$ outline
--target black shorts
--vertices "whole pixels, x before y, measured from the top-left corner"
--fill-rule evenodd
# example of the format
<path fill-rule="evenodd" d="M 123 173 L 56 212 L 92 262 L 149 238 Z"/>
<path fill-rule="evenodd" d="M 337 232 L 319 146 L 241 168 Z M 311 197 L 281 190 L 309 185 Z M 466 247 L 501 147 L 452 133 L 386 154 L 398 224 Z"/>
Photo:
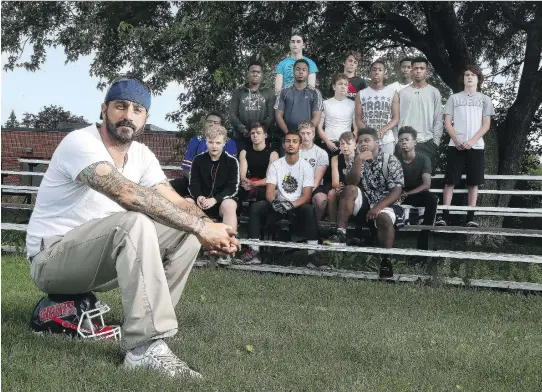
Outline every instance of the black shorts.
<path fill-rule="evenodd" d="M 221 219 L 219 212 L 220 204 L 222 204 L 217 202 L 215 205 L 208 209 L 203 211 L 209 218 L 216 219 Z M 195 200 L 191 197 L 186 197 L 193 200 Z"/>
<path fill-rule="evenodd" d="M 467 186 L 475 186 L 484 184 L 484 172 L 485 168 L 484 149 L 479 149 L 459 150 L 454 146 L 448 146 L 447 163 L 447 167 L 445 177 L 445 183 L 448 184 L 459 185 L 460 183 L 462 174 L 466 173 L 466 182 Z"/>
<path fill-rule="evenodd" d="M 327 193 L 331 190 L 332 186 L 331 183 L 324 183 L 324 184 L 319 186 L 315 189 L 313 190 L 312 195 L 313 196 L 314 196 L 319 193 L 323 193 L 327 195 Z"/>

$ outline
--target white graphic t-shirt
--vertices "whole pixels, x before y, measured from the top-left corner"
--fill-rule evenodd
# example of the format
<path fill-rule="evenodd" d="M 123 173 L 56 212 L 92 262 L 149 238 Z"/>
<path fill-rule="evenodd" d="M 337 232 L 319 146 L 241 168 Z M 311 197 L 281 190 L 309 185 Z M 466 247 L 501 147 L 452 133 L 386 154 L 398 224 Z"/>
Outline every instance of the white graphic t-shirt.
<path fill-rule="evenodd" d="M 394 96 L 396 93 L 392 87 L 387 86 L 380 90 L 376 91 L 370 87 L 368 87 L 360 92 L 360 102 L 362 106 L 362 120 L 365 125 L 378 131 L 391 121 L 391 116 L 392 104 Z M 384 144 L 394 142 L 393 130 L 388 130 L 379 143 Z"/>
<path fill-rule="evenodd" d="M 353 122 L 355 118 L 355 105 L 354 101 L 346 98 L 340 101 L 333 97 L 323 102 L 324 109 L 322 114 L 324 121 L 324 131 L 329 140 L 334 141 L 338 141 L 341 134 L 352 130 Z"/>
<path fill-rule="evenodd" d="M 294 165 L 289 165 L 286 161 L 285 156 L 276 160 L 270 165 L 266 180 L 267 183 L 276 185 L 278 190 L 278 199 L 282 201 L 287 200 L 293 202 L 299 199 L 303 193 L 303 187 L 314 187 L 314 175 L 313 170 L 309 163 L 300 158 Z"/>

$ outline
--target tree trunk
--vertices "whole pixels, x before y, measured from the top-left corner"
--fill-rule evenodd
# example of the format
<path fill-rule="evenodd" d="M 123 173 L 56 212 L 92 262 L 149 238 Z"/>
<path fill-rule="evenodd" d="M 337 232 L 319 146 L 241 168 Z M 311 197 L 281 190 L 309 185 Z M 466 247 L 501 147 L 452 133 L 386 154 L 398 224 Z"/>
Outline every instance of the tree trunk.
<path fill-rule="evenodd" d="M 515 174 L 520 173 L 521 165 L 533 118 L 542 103 L 542 69 L 538 69 L 542 54 L 542 26 L 534 23 L 527 31 L 527 37 L 524 66 L 520 80 L 517 98 L 508 111 L 506 118 L 497 128 L 499 140 L 499 174 Z M 499 185 L 500 189 L 514 189 L 516 181 L 510 180 L 502 180 Z M 509 206 L 511 195 L 500 195 L 497 206 Z M 542 6 L 537 13 L 542 14 Z"/>

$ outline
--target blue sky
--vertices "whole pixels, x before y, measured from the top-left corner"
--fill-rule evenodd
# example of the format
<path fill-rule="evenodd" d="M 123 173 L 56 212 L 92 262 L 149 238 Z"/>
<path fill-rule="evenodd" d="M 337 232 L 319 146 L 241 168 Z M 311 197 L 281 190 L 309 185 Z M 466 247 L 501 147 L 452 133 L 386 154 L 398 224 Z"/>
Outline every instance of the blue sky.
<path fill-rule="evenodd" d="M 100 106 L 106 93 L 96 88 L 99 78 L 89 76 L 90 65 L 92 61 L 92 56 L 81 57 L 77 62 L 64 64 L 66 57 L 62 48 L 49 48 L 47 52 L 47 59 L 39 71 L 31 72 L 22 69 L 6 72 L 2 69 L 1 79 L 1 124 L 5 123 L 12 110 L 14 110 L 18 120 L 22 119 L 23 113 L 28 112 L 35 114 L 44 106 L 53 105 L 60 106 L 76 115 L 83 116 L 89 121 L 99 121 Z M 159 96 L 153 96 L 151 105 L 150 116 L 147 123 L 172 131 L 176 131 L 176 124 L 165 120 L 165 114 L 178 109 L 177 97 L 184 90 L 177 84 L 171 83 L 165 91 Z M 2 54 L 2 68 L 7 55 Z M 28 56 L 29 52 L 22 55 Z"/>

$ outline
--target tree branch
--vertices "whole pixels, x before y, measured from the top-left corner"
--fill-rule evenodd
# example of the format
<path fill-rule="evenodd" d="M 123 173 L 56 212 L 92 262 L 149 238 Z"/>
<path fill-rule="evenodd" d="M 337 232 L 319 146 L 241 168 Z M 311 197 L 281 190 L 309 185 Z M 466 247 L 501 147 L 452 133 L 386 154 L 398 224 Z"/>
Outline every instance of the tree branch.
<path fill-rule="evenodd" d="M 517 16 L 514 10 L 505 2 L 500 2 L 501 8 L 503 11 L 503 16 L 510 21 L 511 24 L 515 27 L 524 30 L 528 30 L 531 26 L 526 22 Z"/>
<path fill-rule="evenodd" d="M 521 60 L 519 60 L 511 63 L 506 66 L 499 71 L 493 74 L 487 75 L 486 78 L 496 76 L 505 72 L 511 68 L 515 66 L 519 66 L 519 65 L 523 64 L 523 63 L 525 59 L 524 58 Z"/>

